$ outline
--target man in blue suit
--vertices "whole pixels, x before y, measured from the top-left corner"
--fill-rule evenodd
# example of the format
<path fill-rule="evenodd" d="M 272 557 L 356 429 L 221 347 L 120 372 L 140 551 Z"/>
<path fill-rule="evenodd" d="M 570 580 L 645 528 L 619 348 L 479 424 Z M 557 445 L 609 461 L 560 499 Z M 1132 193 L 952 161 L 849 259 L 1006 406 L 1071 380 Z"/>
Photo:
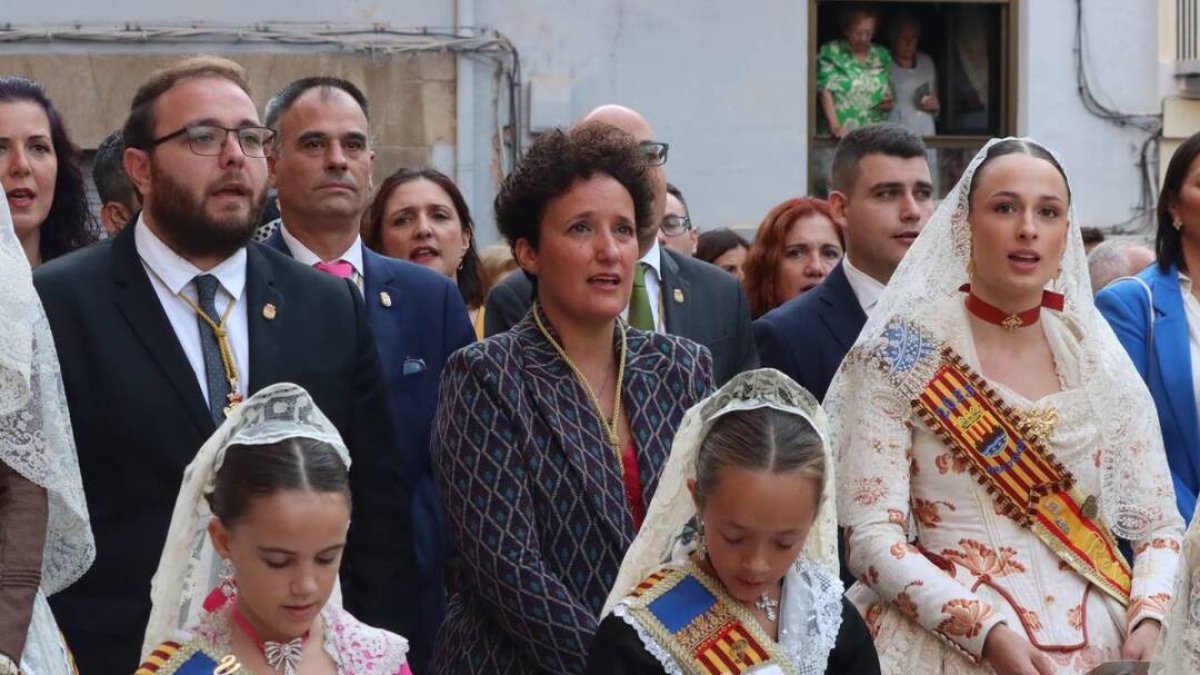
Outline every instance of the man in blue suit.
<path fill-rule="evenodd" d="M 924 144 L 918 136 L 897 124 L 880 124 L 854 129 L 841 140 L 835 152 L 832 173 L 833 191 L 828 195 L 835 222 L 845 233 L 846 255 L 820 285 L 753 321 L 753 331 L 762 366 L 782 370 L 822 401 L 843 358 L 853 345 L 891 275 L 933 211 L 933 189 Z"/>
<path fill-rule="evenodd" d="M 371 198 L 373 158 L 366 98 L 354 84 L 337 78 L 314 77 L 298 80 L 284 87 L 267 106 L 266 124 L 277 132 L 277 147 L 269 162 L 270 176 L 278 191 L 281 219 L 266 244 L 322 271 L 353 280 L 363 293 L 368 321 L 378 347 L 388 393 L 391 422 L 396 426 L 399 452 L 412 487 L 413 523 L 422 597 L 391 599 L 397 603 L 412 603 L 421 606 L 424 634 L 406 636 L 414 647 L 409 661 L 419 670 L 427 659 L 444 610 L 445 537 L 441 504 L 432 476 L 429 454 L 430 427 L 436 406 L 438 384 L 443 365 L 451 353 L 475 340 L 459 290 L 448 279 L 423 267 L 377 254 L 361 243 L 358 226 Z"/>

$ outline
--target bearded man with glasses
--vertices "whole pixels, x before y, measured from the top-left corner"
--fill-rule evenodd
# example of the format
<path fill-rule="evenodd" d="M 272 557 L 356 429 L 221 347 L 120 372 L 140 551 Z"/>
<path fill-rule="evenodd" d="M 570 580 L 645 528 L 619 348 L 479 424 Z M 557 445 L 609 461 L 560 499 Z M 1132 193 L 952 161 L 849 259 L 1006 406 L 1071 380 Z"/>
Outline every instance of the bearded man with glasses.
<path fill-rule="evenodd" d="M 634 328 L 685 337 L 707 347 L 712 354 L 714 382 L 719 386 L 740 372 L 758 367 L 758 358 L 752 336 L 748 301 L 739 283 L 721 269 L 660 245 L 657 226 L 639 232 L 639 261 L 635 268 L 632 296 L 624 317 Z M 667 161 L 669 145 L 656 139 L 648 122 L 636 111 L 620 105 L 603 105 L 586 114 L 578 124 L 601 124 L 619 129 L 637 140 L 649 167 L 654 196 L 655 224 L 662 224 L 667 208 L 667 182 L 663 167 Z M 525 274 L 510 274 L 492 289 L 486 301 L 485 332 L 489 337 L 508 330 L 524 317 L 532 304 L 532 286 Z"/>
<path fill-rule="evenodd" d="M 149 592 L 185 467 L 230 411 L 253 392 L 281 381 L 302 385 L 342 434 L 352 454 L 353 521 L 341 570 L 344 602 L 351 611 L 394 588 L 415 566 L 407 485 L 397 455 L 378 358 L 360 294 L 352 282 L 323 274 L 250 240 L 266 199 L 267 165 L 275 134 L 260 124 L 241 65 L 207 55 L 182 61 L 152 75 L 136 93 L 124 131 L 124 166 L 145 208 L 118 236 L 41 266 L 34 278 L 56 343 L 97 549 L 95 565 L 68 590 L 53 596 L 52 608 L 83 673 L 132 672 L 142 660 L 139 650 L 150 609 Z"/>

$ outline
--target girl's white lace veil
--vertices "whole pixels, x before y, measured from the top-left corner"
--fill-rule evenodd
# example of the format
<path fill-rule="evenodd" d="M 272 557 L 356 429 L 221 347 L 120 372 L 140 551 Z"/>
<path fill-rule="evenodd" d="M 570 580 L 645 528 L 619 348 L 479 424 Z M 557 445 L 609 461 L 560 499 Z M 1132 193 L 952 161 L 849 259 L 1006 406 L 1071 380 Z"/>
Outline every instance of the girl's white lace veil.
<path fill-rule="evenodd" d="M 267 445 L 288 439 L 305 438 L 321 441 L 333 447 L 348 469 L 350 465 L 349 453 L 337 430 L 302 387 L 289 383 L 278 383 L 260 390 L 231 412 L 225 421 L 207 441 L 185 471 L 161 558 L 151 586 L 152 610 L 142 649 L 144 655 L 179 631 L 195 626 L 204 614 L 203 601 L 219 583 L 220 559 L 212 545 L 207 528 L 213 516 L 205 496 L 211 494 L 226 453 L 232 446 Z M 340 604 L 340 592 L 336 587 L 329 603 Z"/>
<path fill-rule="evenodd" d="M 651 573 L 670 559 L 683 530 L 696 515 L 695 505 L 687 485 L 695 477 L 698 450 L 715 421 L 730 411 L 770 408 L 803 417 L 820 436 L 826 457 L 826 480 L 818 512 L 803 549 L 803 556 L 838 574 L 835 484 L 832 473 L 834 467 L 827 435 L 828 424 L 824 411 L 813 396 L 781 372 L 765 368 L 739 374 L 716 392 L 692 407 L 686 414 L 673 442 L 671 453 L 640 531 L 624 557 L 619 573 L 602 612 L 605 615 Z"/>
<path fill-rule="evenodd" d="M 672 450 L 641 529 L 627 553 L 602 613 L 607 616 L 635 587 L 657 568 L 679 557 L 681 537 L 697 513 L 687 484 L 695 478 L 698 450 L 716 420 L 733 411 L 769 408 L 800 416 L 807 421 L 820 437 L 825 460 L 826 473 L 821 501 L 799 560 L 789 571 L 780 616 L 780 644 L 801 674 L 822 673 L 840 627 L 842 586 L 838 574 L 836 506 L 834 471 L 826 414 L 813 396 L 783 373 L 767 368 L 740 373 L 709 397 L 692 407 L 686 414 L 672 444 Z M 814 565 L 824 571 L 818 578 L 808 572 Z"/>
<path fill-rule="evenodd" d="M 0 327 L 0 438 L 0 461 L 30 481 L 47 490 L 48 520 L 42 563 L 41 589 L 48 596 L 70 585 L 84 574 L 95 558 L 95 546 L 81 480 L 78 459 L 54 340 L 42 305 L 33 286 L 31 268 L 15 232 L 7 200 L 0 187 Z"/>
<path fill-rule="evenodd" d="M 1157 478 L 1168 475 L 1156 416 L 1141 412 L 1154 409 L 1153 401 L 1122 346 L 1094 304 L 1078 219 L 1073 205 L 1069 212 L 1069 233 L 1059 276 L 1048 283 L 1046 288 L 1066 296 L 1061 318 L 1079 341 L 1081 386 L 1087 393 L 1094 418 L 1100 427 L 1098 457 L 1101 464 L 1102 488 L 1098 498 L 1102 516 L 1117 536 L 1137 542 L 1165 519 L 1179 518 L 1177 513 L 1164 513 L 1154 495 L 1162 489 Z M 1035 141 L 1024 139 L 993 139 L 974 157 L 956 186 L 936 210 L 891 277 L 855 345 L 878 344 L 893 321 L 915 318 L 947 298 L 963 296 L 958 287 L 968 282 L 967 267 L 971 246 L 968 200 L 973 179 L 992 146 L 1011 140 L 1047 150 Z M 842 412 L 865 404 L 856 398 L 857 385 L 842 367 L 835 376 L 824 403 L 830 417 L 835 452 L 840 450 Z M 1151 472 L 1147 463 L 1158 463 Z"/>

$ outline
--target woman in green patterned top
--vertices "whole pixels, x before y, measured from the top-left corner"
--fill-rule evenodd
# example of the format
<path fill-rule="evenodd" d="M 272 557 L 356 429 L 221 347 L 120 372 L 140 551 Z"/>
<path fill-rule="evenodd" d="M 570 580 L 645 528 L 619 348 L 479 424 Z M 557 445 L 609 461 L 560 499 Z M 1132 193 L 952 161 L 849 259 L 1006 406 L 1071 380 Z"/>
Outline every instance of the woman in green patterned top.
<path fill-rule="evenodd" d="M 848 11 L 842 18 L 843 39 L 832 41 L 822 46 L 818 53 L 817 82 L 826 131 L 836 138 L 857 127 L 886 121 L 894 103 L 894 94 L 890 76 L 891 56 L 884 47 L 872 43 L 878 21 L 877 16 L 868 9 L 855 8 Z"/>

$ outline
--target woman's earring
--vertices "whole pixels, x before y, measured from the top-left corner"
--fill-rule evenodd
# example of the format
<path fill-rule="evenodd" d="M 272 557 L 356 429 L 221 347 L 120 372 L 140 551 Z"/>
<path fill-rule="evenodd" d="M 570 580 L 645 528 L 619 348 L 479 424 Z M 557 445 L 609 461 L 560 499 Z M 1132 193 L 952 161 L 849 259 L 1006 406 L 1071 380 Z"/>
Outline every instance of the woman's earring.
<path fill-rule="evenodd" d="M 966 272 L 969 279 L 973 279 L 975 271 L 975 266 L 973 258 L 973 254 L 967 261 Z"/>
<path fill-rule="evenodd" d="M 705 533 L 704 521 L 698 517 L 697 540 L 697 555 L 702 559 L 707 558 L 708 554 Z"/>
<path fill-rule="evenodd" d="M 1181 219 L 1176 216 L 1173 220 L 1172 224 L 1175 230 L 1180 232 L 1183 226 L 1183 223 Z"/>
<path fill-rule="evenodd" d="M 235 571 L 229 559 L 223 559 L 219 575 L 219 587 L 221 592 L 227 599 L 233 597 L 236 592 Z"/>

